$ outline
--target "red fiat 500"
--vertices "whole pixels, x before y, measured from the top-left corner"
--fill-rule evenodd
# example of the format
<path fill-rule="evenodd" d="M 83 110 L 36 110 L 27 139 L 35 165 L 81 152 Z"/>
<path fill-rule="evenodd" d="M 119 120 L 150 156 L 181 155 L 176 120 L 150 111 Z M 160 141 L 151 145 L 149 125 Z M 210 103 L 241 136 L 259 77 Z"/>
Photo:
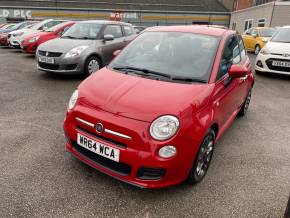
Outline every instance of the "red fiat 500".
<path fill-rule="evenodd" d="M 58 38 L 69 28 L 76 23 L 74 21 L 70 21 L 68 22 L 64 22 L 52 27 L 52 28 L 46 30 L 35 34 L 29 35 L 25 38 L 21 45 L 22 50 L 26 53 L 33 54 L 35 54 L 36 51 L 38 46 L 43 43 L 53 39 Z"/>
<path fill-rule="evenodd" d="M 196 26 L 155 27 L 141 34 L 120 53 L 115 52 L 116 57 L 111 63 L 91 76 L 81 83 L 70 99 L 64 124 L 67 141 L 66 145 L 67 149 L 82 161 L 99 170 L 122 181 L 144 188 L 158 188 L 177 184 L 187 179 L 192 183 L 200 182 L 204 177 L 209 167 L 213 152 L 215 143 L 223 134 L 237 115 L 241 116 L 245 115 L 249 106 L 254 79 L 249 59 L 246 54 L 241 36 L 234 31 L 219 28 Z"/>

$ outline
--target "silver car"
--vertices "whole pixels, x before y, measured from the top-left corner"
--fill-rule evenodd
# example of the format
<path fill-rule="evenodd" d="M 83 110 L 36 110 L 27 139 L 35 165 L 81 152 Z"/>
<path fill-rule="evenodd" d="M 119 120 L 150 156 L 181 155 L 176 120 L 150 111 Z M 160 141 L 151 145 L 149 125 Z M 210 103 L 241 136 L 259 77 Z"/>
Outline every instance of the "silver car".
<path fill-rule="evenodd" d="M 52 40 L 40 45 L 36 53 L 36 56 L 38 64 L 38 69 L 43 71 L 61 74 L 84 74 L 89 75 L 95 72 L 103 66 L 107 65 L 112 60 L 114 51 L 120 50 L 136 37 L 134 29 L 132 25 L 127 23 L 111 21 L 83 21 L 75 24 L 63 34 L 60 38 Z"/>

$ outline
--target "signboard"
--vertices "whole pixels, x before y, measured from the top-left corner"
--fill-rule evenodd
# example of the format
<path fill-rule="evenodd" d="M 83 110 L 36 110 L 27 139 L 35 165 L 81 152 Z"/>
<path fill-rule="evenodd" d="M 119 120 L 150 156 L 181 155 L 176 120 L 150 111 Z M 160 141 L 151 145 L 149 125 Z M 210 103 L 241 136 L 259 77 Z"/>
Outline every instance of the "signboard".
<path fill-rule="evenodd" d="M 31 18 L 32 16 L 32 14 L 31 10 L 12 9 L 0 9 L 0 18 Z"/>

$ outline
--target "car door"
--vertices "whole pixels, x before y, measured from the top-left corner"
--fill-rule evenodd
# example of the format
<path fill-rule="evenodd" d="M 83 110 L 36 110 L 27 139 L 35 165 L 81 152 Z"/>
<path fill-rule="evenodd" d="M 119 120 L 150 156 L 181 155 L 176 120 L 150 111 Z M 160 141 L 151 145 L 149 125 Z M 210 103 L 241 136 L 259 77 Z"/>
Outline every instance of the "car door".
<path fill-rule="evenodd" d="M 238 64 L 241 60 L 239 46 L 237 38 L 233 35 L 228 38 L 224 48 L 222 57 L 220 61 L 220 67 L 219 72 L 217 76 L 213 98 L 213 105 L 215 109 L 217 119 L 221 126 L 225 125 L 228 120 L 232 117 L 239 106 L 240 102 L 239 91 L 239 79 L 233 79 L 229 77 L 228 71 L 233 64 Z"/>
<path fill-rule="evenodd" d="M 120 25 L 110 24 L 108 25 L 106 25 L 103 31 L 102 36 L 101 38 L 103 39 L 105 35 L 110 35 L 114 36 L 114 40 L 108 41 L 103 41 L 102 51 L 103 57 L 103 61 L 105 65 L 109 63 L 112 60 L 114 51 L 119 50 L 120 50 L 124 47 L 125 37 L 124 37 L 122 29 Z"/>

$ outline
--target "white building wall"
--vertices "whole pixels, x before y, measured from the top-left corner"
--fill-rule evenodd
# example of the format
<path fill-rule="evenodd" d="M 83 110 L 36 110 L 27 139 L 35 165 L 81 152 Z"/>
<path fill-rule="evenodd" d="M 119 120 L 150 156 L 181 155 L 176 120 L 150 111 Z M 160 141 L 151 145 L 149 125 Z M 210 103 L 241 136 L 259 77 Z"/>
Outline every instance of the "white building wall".
<path fill-rule="evenodd" d="M 263 19 L 265 19 L 265 26 L 270 26 L 274 3 L 269 3 L 267 4 L 261 5 L 238 11 L 232 12 L 231 16 L 230 27 L 231 29 L 235 21 L 236 25 L 236 30 L 243 34 L 244 30 L 246 20 L 248 20 L 252 19 L 253 21 L 253 27 L 257 27 L 258 25 L 258 20 Z"/>
<path fill-rule="evenodd" d="M 290 2 L 276 2 L 274 11 L 273 15 L 272 26 L 279 26 L 290 25 Z"/>

